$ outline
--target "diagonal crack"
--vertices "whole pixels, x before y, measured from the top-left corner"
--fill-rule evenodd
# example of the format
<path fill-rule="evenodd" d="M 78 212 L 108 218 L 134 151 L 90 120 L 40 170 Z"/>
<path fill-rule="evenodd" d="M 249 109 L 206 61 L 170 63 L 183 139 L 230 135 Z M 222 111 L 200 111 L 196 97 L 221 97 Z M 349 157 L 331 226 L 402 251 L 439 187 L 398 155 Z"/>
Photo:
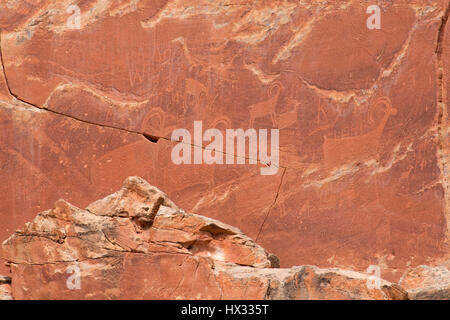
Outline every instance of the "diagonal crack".
<path fill-rule="evenodd" d="M 259 238 L 267 219 L 268 219 L 269 216 L 272 209 L 275 205 L 279 197 L 280 192 L 284 179 L 284 178 L 286 171 L 287 168 L 283 168 L 283 172 L 281 176 L 280 182 L 275 198 L 273 202 L 269 208 L 267 213 L 261 225 L 257 235 L 255 239 L 255 242 L 257 242 Z"/>
<path fill-rule="evenodd" d="M 81 119 L 77 117 L 70 115 L 65 114 L 48 108 L 42 107 L 37 106 L 19 97 L 19 96 L 12 92 L 6 72 L 3 55 L 2 40 L 1 31 L 0 34 L 0 59 L 2 70 L 3 68 L 3 73 L 8 92 L 12 97 L 30 107 L 35 108 L 49 112 L 54 114 L 60 116 L 66 117 L 82 123 L 113 129 L 123 131 L 129 133 L 143 135 L 147 139 L 153 142 L 149 137 L 149 136 L 153 137 L 153 140 L 165 139 L 168 140 L 167 138 L 161 137 L 157 137 L 149 135 L 143 132 L 128 129 L 111 125 L 101 124 L 87 120 Z"/>
<path fill-rule="evenodd" d="M 112 125 L 103 124 L 83 119 L 44 107 L 40 107 L 25 100 L 21 98 L 16 94 L 12 92 L 6 72 L 3 56 L 1 38 L 2 40 L 1 31 L 0 29 L 0 60 L 7 89 L 10 95 L 17 100 L 30 107 L 35 108 L 49 112 L 56 115 L 68 118 L 86 124 L 91 125 L 117 130 L 128 133 L 133 134 L 141 135 L 147 140 L 153 143 L 157 143 L 160 139 L 172 142 L 176 142 L 186 144 L 192 147 L 200 148 L 203 150 L 214 150 L 207 147 L 201 146 L 191 143 L 187 143 L 183 141 L 175 141 L 168 138 L 155 135 L 142 131 L 133 130 L 120 127 Z M 218 152 L 224 155 L 231 155 L 237 158 L 242 158 L 249 161 L 251 160 L 256 161 L 261 164 L 269 167 L 271 164 L 263 162 L 259 159 L 253 159 L 249 157 L 245 156 L 241 156 L 224 152 L 218 151 L 214 149 L 215 152 Z M 282 165 L 277 167 L 282 168 Z"/>

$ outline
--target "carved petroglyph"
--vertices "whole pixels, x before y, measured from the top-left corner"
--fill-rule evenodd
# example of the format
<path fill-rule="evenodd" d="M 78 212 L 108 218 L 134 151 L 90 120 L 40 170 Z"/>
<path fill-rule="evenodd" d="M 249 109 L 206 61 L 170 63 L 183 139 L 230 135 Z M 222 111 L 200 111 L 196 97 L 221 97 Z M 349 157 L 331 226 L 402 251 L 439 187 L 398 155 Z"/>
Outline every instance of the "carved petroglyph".
<path fill-rule="evenodd" d="M 185 80 L 185 96 L 184 109 L 185 113 L 189 108 L 188 103 L 190 97 L 194 98 L 194 110 L 201 112 L 201 105 L 202 99 L 206 99 L 206 109 L 208 110 L 212 109 L 212 104 L 213 106 L 215 100 L 218 96 L 218 94 L 214 95 L 214 96 L 210 94 L 210 89 L 209 91 L 207 87 L 197 80 L 189 78 Z"/>
<path fill-rule="evenodd" d="M 279 129 L 287 128 L 293 125 L 297 122 L 300 104 L 301 103 L 293 99 L 289 101 L 292 106 L 291 110 L 277 115 L 276 111 L 276 107 L 278 103 L 280 94 L 283 87 L 278 81 L 269 88 L 268 93 L 271 98 L 267 100 L 249 106 L 250 116 L 249 127 L 252 128 L 256 119 L 265 117 L 270 116 L 273 126 Z"/>
<path fill-rule="evenodd" d="M 197 60 L 193 58 L 186 43 L 186 41 L 184 37 L 179 37 L 173 40 L 172 41 L 172 42 L 177 43 L 177 42 L 181 44 L 183 51 L 185 57 L 190 66 L 190 70 L 195 66 L 200 64 Z"/>
<path fill-rule="evenodd" d="M 369 108 L 368 123 L 374 123 L 374 113 L 380 106 L 384 106 L 384 113 L 376 128 L 369 132 L 358 136 L 353 136 L 337 138 L 329 138 L 325 137 L 323 148 L 324 155 L 323 164 L 318 164 L 306 163 L 300 156 L 298 161 L 295 165 L 291 165 L 292 159 L 288 168 L 295 168 L 304 173 L 299 177 L 299 181 L 303 181 L 303 188 L 309 188 L 313 187 L 317 189 L 319 198 L 325 198 L 330 197 L 328 184 L 338 180 L 345 176 L 353 175 L 362 168 L 354 162 L 369 159 L 362 163 L 365 167 L 375 170 L 373 162 L 379 157 L 379 146 L 380 140 L 388 120 L 391 115 L 395 115 L 397 111 L 392 105 L 389 97 L 382 97 L 375 101 Z M 282 219 L 286 214 L 286 207 L 285 203 L 290 197 L 294 197 L 299 192 L 299 188 L 291 188 L 282 192 L 277 200 L 276 205 L 280 211 L 279 214 Z M 319 103 L 317 122 L 323 123 L 324 119 L 327 123 L 319 127 L 316 132 L 334 127 L 342 112 L 338 112 L 336 118 L 329 122 L 329 117 L 324 110 L 322 105 Z M 327 177 L 316 176 L 322 166 L 331 170 Z M 376 167 L 378 172 L 383 168 Z M 409 146 L 405 152 L 411 151 Z M 337 196 L 336 202 L 340 201 Z M 280 128 L 282 126 L 279 119 Z M 348 194 L 349 197 L 354 195 Z"/>
<path fill-rule="evenodd" d="M 319 99 L 318 107 L 317 112 L 317 116 L 315 122 L 319 126 L 313 130 L 309 133 L 309 137 L 321 131 L 324 131 L 333 128 L 336 124 L 342 114 L 342 113 L 341 109 L 338 109 L 335 118 L 331 122 L 322 102 L 322 99 Z M 325 120 L 324 122 L 322 121 Z"/>
<path fill-rule="evenodd" d="M 385 106 L 384 115 L 379 124 L 374 130 L 365 134 L 358 136 L 335 138 L 328 138 L 324 136 L 323 152 L 324 154 L 324 163 L 327 165 L 332 165 L 349 163 L 355 160 L 360 160 L 364 158 L 378 158 L 378 148 L 380 140 L 389 117 L 396 114 L 397 110 L 392 107 L 390 99 L 386 97 L 384 97 L 377 100 L 372 106 L 383 105 Z"/>
<path fill-rule="evenodd" d="M 270 87 L 268 91 L 269 99 L 249 106 L 250 117 L 249 126 L 251 128 L 253 128 L 255 119 L 262 118 L 266 116 L 270 116 L 272 121 L 273 126 L 275 127 L 277 126 L 276 113 L 276 108 L 282 88 L 281 83 L 277 82 Z"/>
<path fill-rule="evenodd" d="M 160 137 L 169 138 L 172 132 L 180 126 L 175 125 L 169 126 L 166 125 L 166 112 L 159 107 L 152 107 L 150 111 L 143 117 L 141 124 L 141 132 L 150 135 Z M 232 123 L 231 119 L 226 116 L 218 116 L 209 121 L 205 121 L 205 127 L 218 129 L 224 131 L 229 128 L 232 128 Z"/>
<path fill-rule="evenodd" d="M 144 117 L 142 121 L 141 127 L 141 131 L 145 133 L 149 133 L 158 134 L 159 136 L 163 135 L 162 131 L 165 127 L 165 111 L 158 107 L 153 107 Z M 155 127 L 154 128 L 154 124 L 156 120 L 158 125 L 159 126 Z"/>
<path fill-rule="evenodd" d="M 189 78 L 185 80 L 185 111 L 188 108 L 187 103 L 190 95 L 194 98 L 194 103 L 196 107 L 200 107 L 200 102 L 202 95 L 205 96 L 208 94 L 208 90 L 203 84 L 198 81 L 197 80 Z"/>
<path fill-rule="evenodd" d="M 228 117 L 224 116 L 220 116 L 216 118 L 211 122 L 211 128 L 222 129 L 223 129 L 224 132 L 227 129 L 232 128 L 232 122 Z"/>

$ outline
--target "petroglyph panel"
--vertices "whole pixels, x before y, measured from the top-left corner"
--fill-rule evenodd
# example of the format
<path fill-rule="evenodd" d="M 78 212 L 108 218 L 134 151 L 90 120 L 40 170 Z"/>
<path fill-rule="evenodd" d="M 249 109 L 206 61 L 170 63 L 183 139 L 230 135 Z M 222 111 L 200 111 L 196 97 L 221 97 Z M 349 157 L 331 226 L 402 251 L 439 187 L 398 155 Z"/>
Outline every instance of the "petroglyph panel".
<path fill-rule="evenodd" d="M 0 162 L 2 182 L 0 204 L 0 240 L 60 197 L 80 207 L 116 190 L 127 176 L 139 175 L 166 192 L 183 208 L 235 225 L 280 257 L 282 266 L 313 264 L 322 267 L 341 267 L 365 271 L 369 265 L 379 265 L 387 280 L 397 280 L 406 267 L 418 265 L 448 255 L 449 198 L 448 169 L 448 140 L 449 26 L 445 25 L 448 2 L 443 0 L 384 1 L 380 2 L 380 27 L 368 28 L 367 1 L 221 0 L 79 1 L 80 17 L 79 24 L 68 7 L 73 1 L 9 1 L 0 3 L 1 52 L 2 60 L 0 87 Z M 264 163 L 237 165 L 174 165 L 170 154 L 176 143 L 170 139 L 175 129 L 183 128 L 192 133 L 195 121 L 202 121 L 203 130 L 218 129 L 224 137 L 227 129 L 279 129 L 279 169 L 274 176 L 261 176 L 259 172 Z"/>

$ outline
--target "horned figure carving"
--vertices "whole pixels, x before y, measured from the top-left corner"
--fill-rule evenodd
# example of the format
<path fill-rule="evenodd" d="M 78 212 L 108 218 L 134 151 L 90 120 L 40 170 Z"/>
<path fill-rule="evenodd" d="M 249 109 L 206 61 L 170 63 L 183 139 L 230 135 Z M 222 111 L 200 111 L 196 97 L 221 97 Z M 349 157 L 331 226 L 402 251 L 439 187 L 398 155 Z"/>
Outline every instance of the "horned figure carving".
<path fill-rule="evenodd" d="M 161 135 L 159 136 L 164 136 L 163 130 L 165 127 L 165 111 L 158 107 L 153 107 L 150 112 L 147 113 L 144 118 L 141 124 L 141 131 L 145 133 L 148 132 L 146 133 L 152 132 L 150 133 Z M 157 120 L 157 127 L 154 127 L 154 122 L 153 118 Z"/>
<path fill-rule="evenodd" d="M 270 115 L 274 127 L 278 126 L 277 125 L 276 115 L 275 111 L 278 102 L 282 87 L 280 83 L 276 82 L 269 88 L 268 93 L 270 97 L 269 99 L 249 106 L 250 117 L 249 126 L 252 129 L 254 124 L 255 119 L 264 117 Z"/>
<path fill-rule="evenodd" d="M 364 158 L 378 158 L 378 148 L 380 140 L 387 122 L 390 116 L 397 114 L 397 109 L 393 108 L 390 99 L 387 97 L 383 97 L 374 102 L 372 108 L 383 104 L 385 108 L 383 117 L 377 127 L 373 130 L 362 135 L 349 137 L 337 138 L 328 138 L 324 136 L 323 153 L 324 151 L 324 163 L 330 165 L 338 165 L 348 163 L 355 160 L 360 160 Z"/>

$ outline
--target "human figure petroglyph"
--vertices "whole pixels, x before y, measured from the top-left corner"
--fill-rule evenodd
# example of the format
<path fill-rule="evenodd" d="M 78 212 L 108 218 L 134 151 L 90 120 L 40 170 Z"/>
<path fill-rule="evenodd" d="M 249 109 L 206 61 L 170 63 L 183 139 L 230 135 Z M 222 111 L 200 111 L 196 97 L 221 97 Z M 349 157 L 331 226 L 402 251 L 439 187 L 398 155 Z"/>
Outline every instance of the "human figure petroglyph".
<path fill-rule="evenodd" d="M 378 157 L 378 148 L 380 140 L 389 117 L 397 113 L 397 109 L 393 108 L 390 99 L 387 97 L 382 97 L 376 101 L 371 107 L 373 108 L 381 104 L 385 106 L 384 115 L 377 127 L 373 130 L 363 135 L 357 136 L 338 138 L 329 138 L 324 136 L 324 142 L 323 146 L 324 160 L 325 164 L 332 165 L 344 164 L 353 160 L 360 160 L 363 158 Z"/>
<path fill-rule="evenodd" d="M 269 99 L 249 106 L 250 117 L 249 126 L 252 129 L 254 124 L 255 119 L 260 118 L 267 116 L 270 116 L 272 121 L 273 126 L 275 127 L 277 126 L 276 115 L 276 106 L 278 102 L 282 87 L 281 83 L 277 82 L 271 86 L 268 90 Z"/>

